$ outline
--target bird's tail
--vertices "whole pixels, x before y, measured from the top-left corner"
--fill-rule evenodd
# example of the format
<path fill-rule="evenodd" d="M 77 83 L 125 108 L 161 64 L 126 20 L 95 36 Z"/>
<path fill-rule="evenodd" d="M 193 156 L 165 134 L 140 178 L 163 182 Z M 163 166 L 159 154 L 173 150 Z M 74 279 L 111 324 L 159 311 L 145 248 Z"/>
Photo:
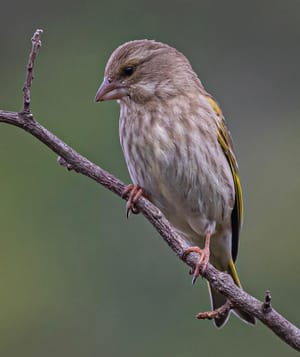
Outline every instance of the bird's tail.
<path fill-rule="evenodd" d="M 209 283 L 209 288 L 211 300 L 212 309 L 214 310 L 220 307 L 226 303 L 227 299 L 221 294 L 217 291 L 212 288 Z M 242 319 L 243 321 L 248 323 L 251 324 L 255 324 L 255 318 L 249 314 L 243 311 L 238 309 L 234 309 L 234 311 L 238 317 Z M 232 277 L 234 281 L 238 287 L 242 287 L 233 261 L 232 258 L 229 264 L 228 271 L 228 272 Z M 229 311 L 220 317 L 214 319 L 215 326 L 219 328 L 225 325 L 229 317 L 230 311 Z"/>

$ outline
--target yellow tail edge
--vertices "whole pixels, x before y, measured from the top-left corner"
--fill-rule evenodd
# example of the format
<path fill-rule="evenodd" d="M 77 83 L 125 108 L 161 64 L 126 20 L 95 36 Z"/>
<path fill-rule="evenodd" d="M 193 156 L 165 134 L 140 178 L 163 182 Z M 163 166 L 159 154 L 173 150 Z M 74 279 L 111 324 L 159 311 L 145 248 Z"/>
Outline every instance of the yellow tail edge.
<path fill-rule="evenodd" d="M 229 272 L 237 286 L 241 288 L 241 283 L 239 279 L 237 271 L 235 267 L 235 265 L 232 259 L 230 259 L 229 266 Z"/>

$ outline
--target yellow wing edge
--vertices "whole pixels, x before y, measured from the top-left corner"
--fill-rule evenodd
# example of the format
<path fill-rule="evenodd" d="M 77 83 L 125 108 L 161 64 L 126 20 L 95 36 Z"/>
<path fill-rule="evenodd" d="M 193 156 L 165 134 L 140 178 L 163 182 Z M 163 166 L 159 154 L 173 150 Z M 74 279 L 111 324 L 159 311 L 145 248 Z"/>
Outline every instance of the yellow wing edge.
<path fill-rule="evenodd" d="M 233 145 L 230 133 L 227 128 L 222 112 L 219 106 L 215 100 L 210 96 L 206 96 L 212 108 L 216 114 L 218 118 L 216 122 L 218 130 L 218 140 L 228 161 L 231 170 L 234 183 L 235 193 L 235 208 L 236 210 L 238 230 L 236 239 L 238 240 L 238 236 L 240 232 L 242 226 L 243 220 L 243 200 L 242 189 L 238 171 L 238 167 L 236 159 L 233 150 Z M 236 243 L 236 254 L 237 252 L 237 241 Z"/>

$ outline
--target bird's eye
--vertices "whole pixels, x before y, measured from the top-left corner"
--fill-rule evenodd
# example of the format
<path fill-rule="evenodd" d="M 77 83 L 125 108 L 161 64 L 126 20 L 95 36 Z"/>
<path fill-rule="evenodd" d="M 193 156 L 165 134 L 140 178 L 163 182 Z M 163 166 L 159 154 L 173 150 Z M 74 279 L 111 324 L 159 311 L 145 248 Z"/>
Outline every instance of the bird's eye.
<path fill-rule="evenodd" d="M 131 66 L 126 66 L 128 67 L 124 67 L 123 71 L 122 69 L 122 74 L 127 77 L 131 76 L 134 72 L 135 71 L 135 67 Z"/>

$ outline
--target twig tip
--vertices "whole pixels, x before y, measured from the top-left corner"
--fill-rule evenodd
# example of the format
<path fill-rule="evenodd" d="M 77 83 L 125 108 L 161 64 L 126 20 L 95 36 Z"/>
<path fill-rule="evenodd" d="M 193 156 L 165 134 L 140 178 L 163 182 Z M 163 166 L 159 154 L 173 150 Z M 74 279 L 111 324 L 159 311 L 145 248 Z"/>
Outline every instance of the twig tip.
<path fill-rule="evenodd" d="M 270 312 L 272 309 L 271 301 L 272 299 L 270 290 L 266 290 L 265 294 L 265 298 L 262 308 L 263 312 L 266 313 Z"/>

